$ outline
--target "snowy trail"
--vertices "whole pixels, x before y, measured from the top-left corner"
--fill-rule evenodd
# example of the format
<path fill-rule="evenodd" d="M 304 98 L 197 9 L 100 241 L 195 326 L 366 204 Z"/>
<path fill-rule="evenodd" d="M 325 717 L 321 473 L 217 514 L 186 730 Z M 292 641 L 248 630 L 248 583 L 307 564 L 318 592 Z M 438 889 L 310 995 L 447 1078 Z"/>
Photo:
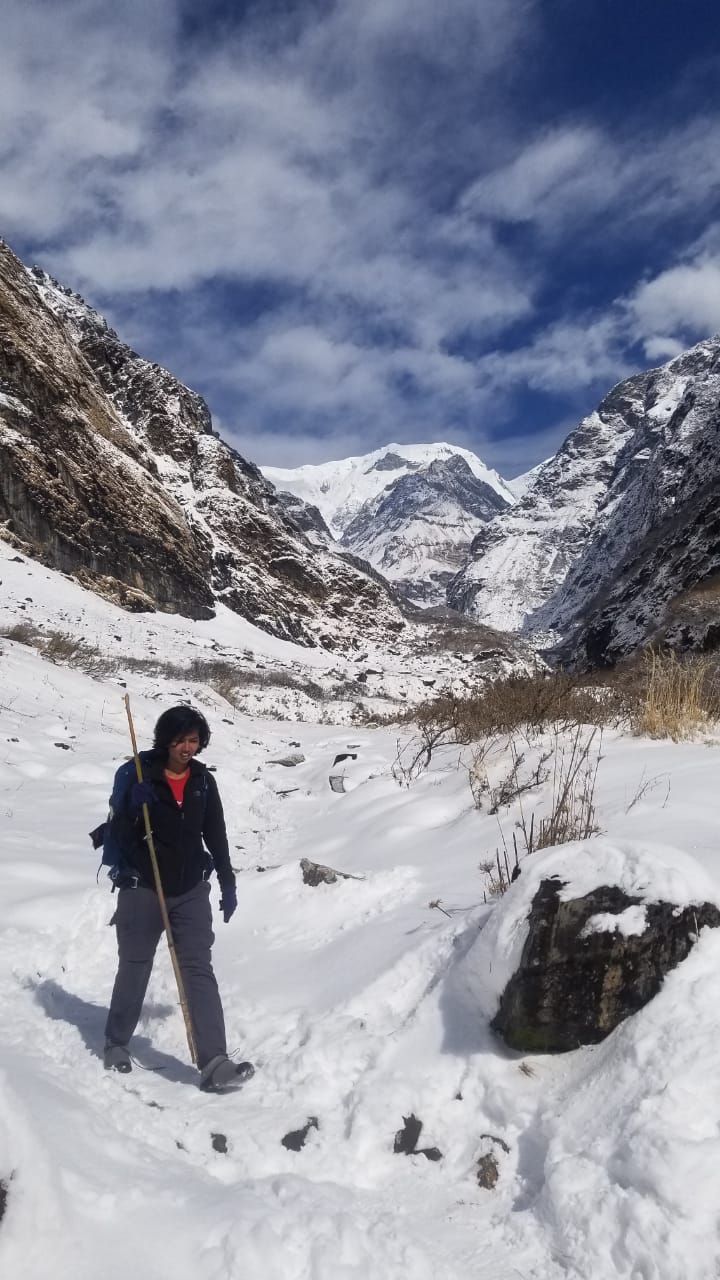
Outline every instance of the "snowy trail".
<path fill-rule="evenodd" d="M 217 768 L 230 813 L 242 806 L 258 840 L 254 850 L 237 852 L 241 898 L 237 924 L 219 933 L 216 951 L 231 1041 L 257 1062 L 259 1074 L 231 1100 L 200 1095 L 189 1065 L 167 956 L 159 954 L 135 1048 L 139 1060 L 166 1068 L 122 1078 L 103 1074 L 99 1060 L 106 1003 L 114 969 L 113 901 L 105 885 L 92 886 L 93 857 L 80 847 L 77 825 L 91 826 L 95 793 L 100 817 L 122 733 L 121 719 L 98 736 L 92 700 L 77 702 L 78 675 L 38 665 L 47 679 L 40 685 L 29 679 L 31 710 L 18 710 L 12 764 L 12 819 L 2 856 L 14 908 L 0 939 L 5 1034 L 0 1049 L 0 1148 L 4 1171 L 15 1171 L 0 1241 L 3 1270 L 35 1280 L 47 1276 L 49 1239 L 55 1276 L 94 1277 L 101 1248 L 103 1275 L 125 1277 L 129 1265 L 149 1280 L 169 1274 L 323 1280 L 338 1276 L 441 1277 L 457 1280 L 459 1248 L 481 1277 L 486 1244 L 474 1213 L 453 1229 L 450 1243 L 418 1208 L 428 1194 L 457 1213 L 457 1190 L 423 1158 L 392 1155 L 393 1136 L 413 1098 L 405 1075 L 394 1062 L 407 1035 L 420 1024 L 459 927 L 439 918 L 398 944 L 397 911 L 408 911 L 417 930 L 417 875 L 408 867 L 368 869 L 365 880 L 310 890 L 301 884 L 294 842 L 302 831 L 314 843 L 310 811 L 327 832 L 327 807 L 353 798 L 331 796 L 327 764 L 349 740 L 346 731 L 312 730 L 296 796 L 277 796 L 284 780 L 262 757 L 276 755 L 271 734 L 261 749 L 233 741 L 233 769 Z M 280 1139 L 314 1114 L 320 1122 L 301 1153 L 284 1150 Z M 253 869 L 260 847 L 278 864 L 262 874 Z M 495 1241 L 487 1265 L 500 1276 L 502 1250 Z M 58 756 L 55 741 L 72 740 L 72 760 Z M 227 1154 L 212 1149 L 212 1133 L 225 1135 Z M 36 669 L 34 656 L 16 650 L 16 662 Z M 450 1094 L 460 1073 L 453 1064 L 445 1090 Z M 32 816 L 40 804 L 44 815 L 40 829 Z M 79 717 L 85 732 L 73 737 Z"/>
<path fill-rule="evenodd" d="M 158 1020 L 173 1024 L 172 1047 L 164 1073 L 135 1071 L 127 1079 L 103 1074 L 98 1058 L 105 1009 L 92 998 L 112 967 L 112 937 L 96 939 L 108 913 L 93 894 L 88 896 L 67 937 L 46 950 L 46 970 L 31 978 L 18 963 L 6 1010 L 12 1033 L 3 1044 L 3 1146 L 18 1169 L 33 1166 L 32 1194 L 18 1182 L 19 1211 L 12 1226 L 22 1252 L 7 1261 L 30 1279 L 47 1275 L 48 1258 L 41 1240 L 62 1231 L 64 1250 L 54 1261 L 55 1275 L 96 1275 L 95 1249 L 86 1247 L 100 1229 L 109 1257 L 117 1250 L 123 1261 L 109 1277 L 136 1263 L 144 1277 L 191 1273 L 185 1246 L 169 1257 L 167 1241 L 180 1236 L 188 1206 L 201 1215 L 206 1238 L 192 1262 L 202 1275 L 241 1275 L 328 1277 L 332 1275 L 456 1276 L 412 1214 L 418 1176 L 408 1176 L 405 1188 L 394 1175 L 398 1157 L 387 1155 L 368 1180 L 362 1177 L 362 1159 L 375 1142 L 373 1117 L 365 1117 L 353 1141 L 353 1112 L 362 1111 L 363 1091 L 356 1084 L 378 1069 L 378 1039 L 359 1062 L 349 1063 L 342 1026 L 334 1028 L 338 1053 L 322 1029 L 308 1027 L 286 1059 L 275 1053 L 242 1095 L 227 1099 L 196 1094 L 191 1067 L 183 1065 L 182 1033 L 173 1000 L 152 1002 L 145 1027 L 153 1030 Z M 343 1120 L 336 1090 L 321 1098 L 305 1085 L 306 1112 L 321 1112 L 321 1139 L 300 1156 L 279 1146 L 283 1132 L 306 1119 L 298 1110 L 303 1085 L 322 1062 L 325 1089 L 333 1077 L 349 1095 Z M 140 1039 L 138 1051 L 144 1058 L 162 1061 L 163 1056 Z M 212 1151 L 212 1133 L 226 1136 L 228 1155 Z M 28 1256 L 25 1225 L 32 1223 L 38 1244 Z M 434 1170 L 414 1170 L 427 1184 Z M 157 1255 L 147 1251 L 150 1239 L 157 1240 Z M 232 1225 L 238 1214 L 244 1224 L 240 1232 Z M 134 1256 L 132 1235 L 142 1242 Z M 497 1274 L 497 1248 L 493 1254 L 493 1274 Z"/>

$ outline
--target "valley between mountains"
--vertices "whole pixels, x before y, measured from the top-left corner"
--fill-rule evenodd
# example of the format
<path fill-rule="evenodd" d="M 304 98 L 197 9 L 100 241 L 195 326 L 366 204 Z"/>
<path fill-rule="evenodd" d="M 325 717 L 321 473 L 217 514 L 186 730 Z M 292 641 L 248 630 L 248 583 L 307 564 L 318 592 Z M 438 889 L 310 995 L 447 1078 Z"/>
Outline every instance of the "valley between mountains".
<path fill-rule="evenodd" d="M 720 907 L 717 698 L 720 339 L 715 337 L 614 387 L 543 465 L 506 481 L 470 452 L 447 443 L 391 444 L 362 456 L 297 468 L 261 468 L 218 433 L 203 398 L 129 347 L 90 304 L 0 243 L 0 884 L 0 977 L 4 1014 L 0 1051 L 0 1272 L 28 1280 L 168 1280 L 616 1280 L 715 1280 L 720 1272 L 720 942 L 717 929 L 693 927 L 688 956 L 659 981 L 656 994 L 599 1041 L 558 1054 L 510 1049 L 491 1028 L 499 1001 L 525 949 L 533 900 L 549 877 L 569 899 L 610 883 L 632 899 L 630 912 L 593 918 L 596 933 L 642 935 L 649 905 Z M 207 715 L 213 733 L 204 758 L 224 799 L 240 905 L 226 926 L 213 880 L 214 955 L 233 1053 L 256 1064 L 256 1076 L 230 1098 L 197 1090 L 168 955 L 158 954 L 127 1077 L 102 1071 L 103 1029 L 115 964 L 114 898 L 86 834 L 105 816 L 113 772 L 130 754 L 124 698 L 129 697 L 141 746 L 164 708 L 189 702 Z M 642 719 L 624 698 L 628 671 L 641 688 L 648 652 L 676 674 L 703 669 L 702 697 L 670 723 Z M 531 691 L 523 716 L 513 719 L 513 698 Z"/>

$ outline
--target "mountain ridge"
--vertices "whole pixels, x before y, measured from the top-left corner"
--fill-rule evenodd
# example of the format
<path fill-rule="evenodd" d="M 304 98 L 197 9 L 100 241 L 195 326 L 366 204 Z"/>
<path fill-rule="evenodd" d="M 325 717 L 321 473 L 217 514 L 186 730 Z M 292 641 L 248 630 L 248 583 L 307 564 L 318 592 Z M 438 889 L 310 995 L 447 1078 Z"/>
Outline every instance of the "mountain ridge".
<path fill-rule="evenodd" d="M 470 564 L 449 584 L 448 601 L 452 606 L 491 625 L 529 636 L 554 638 L 554 656 L 573 663 L 609 665 L 646 642 L 663 638 L 681 648 L 715 647 L 712 612 L 695 607 L 684 622 L 681 600 L 720 573 L 720 523 L 716 515 L 720 490 L 720 337 L 710 337 L 658 367 L 634 375 L 618 384 L 566 439 L 557 454 L 539 468 L 521 500 L 476 535 Z"/>
<path fill-rule="evenodd" d="M 90 305 L 40 271 L 27 269 L 4 242 L 0 242 L 0 511 L 4 537 L 53 567 L 58 567 L 130 609 L 157 609 L 206 618 L 218 600 L 272 633 L 306 645 L 362 644 L 368 634 L 399 634 L 408 624 L 385 587 L 354 566 L 311 544 L 256 467 L 217 436 L 205 401 L 160 367 L 144 360 L 128 347 Z"/>
<path fill-rule="evenodd" d="M 285 503 L 285 493 L 318 509 L 331 533 L 343 547 L 365 559 L 415 605 L 437 607 L 445 604 L 445 586 L 466 560 L 475 532 L 516 498 L 499 475 L 468 450 L 441 441 L 433 444 L 407 445 L 390 444 L 369 453 L 323 464 L 310 464 L 294 469 L 263 467 L 263 472 L 278 488 Z"/>

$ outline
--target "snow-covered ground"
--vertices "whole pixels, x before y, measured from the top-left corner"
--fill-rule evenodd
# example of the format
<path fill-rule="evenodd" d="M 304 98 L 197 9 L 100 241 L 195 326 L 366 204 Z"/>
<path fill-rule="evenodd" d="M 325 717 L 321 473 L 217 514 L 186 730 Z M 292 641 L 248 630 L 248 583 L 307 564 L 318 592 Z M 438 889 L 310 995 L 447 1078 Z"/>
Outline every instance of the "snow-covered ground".
<path fill-rule="evenodd" d="M 0 1177 L 9 1186 L 5 1215 L 0 1220 L 0 1275 L 24 1280 L 709 1280 L 719 1274 L 718 1193 L 720 1192 L 720 933 L 706 932 L 654 1001 L 600 1045 L 561 1056 L 522 1056 L 504 1049 L 487 1026 L 543 861 L 579 884 L 603 864 L 649 898 L 670 888 L 682 899 L 720 901 L 720 818 L 715 803 L 718 743 L 656 743 L 606 733 L 595 795 L 602 834 L 586 844 L 531 858 L 499 904 L 484 904 L 485 880 L 478 866 L 499 844 L 498 818 L 474 807 L 465 761 L 456 747 L 435 752 L 429 769 L 406 786 L 393 777 L 398 732 L 239 715 L 216 693 L 191 681 L 145 673 L 93 677 L 74 667 L 53 664 L 27 645 L 0 639 L 2 796 L 0 800 Z M 163 949 L 157 961 L 135 1048 L 139 1066 L 127 1078 L 103 1073 L 99 1053 L 114 969 L 113 901 L 86 834 L 104 816 L 113 771 L 130 751 L 123 699 L 129 691 L 140 744 L 146 744 L 159 711 L 190 695 L 206 712 L 214 730 L 205 758 L 215 768 L 228 819 L 240 904 L 230 925 L 217 924 L 216 961 L 231 1047 L 256 1062 L 257 1074 L 240 1094 L 209 1098 L 196 1090 L 168 958 Z M 13 575 L 25 574 L 24 603 L 49 614 L 59 582 L 67 589 L 66 626 L 110 652 L 130 628 L 140 652 L 200 639 L 236 646 L 238 619 L 220 617 L 213 624 L 128 616 L 90 597 L 79 620 L 75 584 L 8 556 L 2 566 L 3 593 Z M 424 1123 L 419 1147 L 438 1148 L 443 1159 L 393 1153 L 394 1135 L 412 1113 Z M 303 885 L 298 862 L 304 855 L 358 877 L 314 888 Z M 495 1190 L 479 1187 L 477 1160 L 493 1149 L 501 1171 Z M 314 1117 L 304 1148 L 293 1152 L 281 1144 Z M 344 775 L 344 793 L 329 788 L 329 775 Z M 498 815 L 509 837 L 516 811 Z M 289 754 L 305 759 L 292 767 L 272 762 Z M 20 578 L 11 579 L 16 623 Z"/>
<path fill-rule="evenodd" d="M 235 710 L 290 721 L 302 719 L 338 724 L 391 715 L 430 696 L 432 691 L 449 690 L 461 696 L 492 672 L 531 667 L 530 650 L 514 659 L 492 658 L 486 663 L 476 661 L 467 635 L 458 641 L 468 652 L 452 652 L 439 647 L 437 631 L 416 622 L 406 636 L 390 637 L 384 647 L 370 641 L 363 652 L 346 653 L 303 647 L 268 634 L 219 603 L 213 620 L 199 621 L 165 613 L 139 614 L 127 613 L 81 586 L 77 581 L 22 556 L 0 538 L 0 633 L 18 628 L 35 629 L 41 642 L 55 635 L 67 635 L 83 640 L 87 650 L 98 650 L 107 674 L 111 666 L 116 684 L 133 678 L 140 664 L 158 670 L 171 667 L 183 673 L 181 683 L 170 681 L 170 688 L 183 689 L 183 697 L 207 696 L 207 689 L 193 677 L 192 663 L 217 663 L 221 680 L 236 680 Z M 477 643 L 487 646 L 486 636 Z"/>

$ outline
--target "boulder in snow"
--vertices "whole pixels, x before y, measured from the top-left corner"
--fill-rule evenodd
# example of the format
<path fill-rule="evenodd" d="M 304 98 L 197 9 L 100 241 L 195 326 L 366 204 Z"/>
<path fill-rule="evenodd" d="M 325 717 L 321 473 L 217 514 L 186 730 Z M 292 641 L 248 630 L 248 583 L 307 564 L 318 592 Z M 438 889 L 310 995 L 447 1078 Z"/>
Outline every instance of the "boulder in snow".
<path fill-rule="evenodd" d="M 493 1190 L 498 1182 L 500 1172 L 498 1150 L 509 1156 L 510 1149 L 507 1143 L 499 1137 L 489 1134 L 483 1134 L 481 1140 L 484 1148 L 477 1161 L 476 1170 L 476 1177 L 479 1186 L 487 1190 Z"/>
<path fill-rule="evenodd" d="M 305 762 L 305 756 L 299 752 L 292 752 L 285 756 L 273 759 L 267 761 L 267 764 L 283 766 L 287 768 L 296 766 Z"/>
<path fill-rule="evenodd" d="M 576 898 L 560 894 L 567 885 L 558 876 L 542 879 L 531 903 L 527 934 L 518 965 L 504 989 L 492 1025 L 510 1047 L 523 1051 L 546 1052 L 566 1051 L 603 1040 L 621 1021 L 641 1008 L 659 991 L 664 976 L 687 956 L 701 928 L 720 926 L 720 909 L 708 902 L 682 907 L 667 901 L 645 902 L 615 885 L 601 885 Z"/>

